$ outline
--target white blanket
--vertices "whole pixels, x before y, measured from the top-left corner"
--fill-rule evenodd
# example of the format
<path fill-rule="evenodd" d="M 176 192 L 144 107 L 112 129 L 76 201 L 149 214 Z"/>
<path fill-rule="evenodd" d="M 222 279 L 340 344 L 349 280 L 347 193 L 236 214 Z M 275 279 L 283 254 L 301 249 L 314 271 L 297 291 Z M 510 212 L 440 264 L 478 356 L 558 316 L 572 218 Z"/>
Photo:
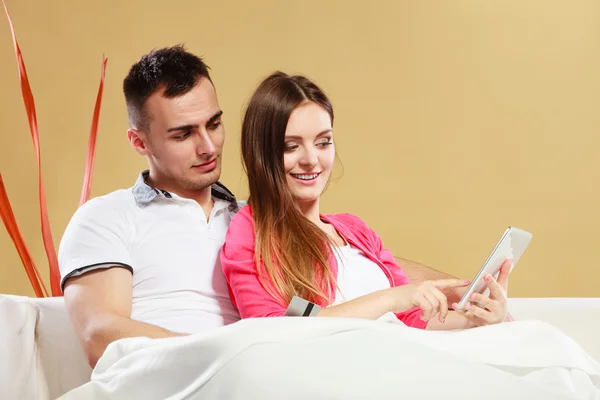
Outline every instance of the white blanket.
<path fill-rule="evenodd" d="M 567 336 L 549 324 L 533 321 L 520 321 L 462 331 L 442 332 L 422 331 L 399 324 L 365 320 L 333 318 L 290 318 L 246 319 L 208 333 L 168 339 L 133 338 L 120 340 L 111 344 L 95 368 L 91 382 L 64 395 L 61 399 L 357 399 L 414 399 L 418 398 L 461 399 L 600 399 L 600 365 Z"/>

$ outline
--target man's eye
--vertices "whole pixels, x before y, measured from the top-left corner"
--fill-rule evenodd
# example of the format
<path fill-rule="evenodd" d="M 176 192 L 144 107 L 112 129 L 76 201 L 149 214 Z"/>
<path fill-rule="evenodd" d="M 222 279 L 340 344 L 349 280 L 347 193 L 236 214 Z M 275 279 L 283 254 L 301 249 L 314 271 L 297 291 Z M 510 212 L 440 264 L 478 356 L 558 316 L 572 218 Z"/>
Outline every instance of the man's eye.
<path fill-rule="evenodd" d="M 210 125 L 209 128 L 210 130 L 214 130 L 218 128 L 222 123 L 222 121 L 217 121 L 219 122 L 216 122 Z"/>
<path fill-rule="evenodd" d="M 185 133 L 181 135 L 174 136 L 173 138 L 178 140 L 182 140 L 187 138 L 192 133 L 188 131 L 188 132 Z"/>

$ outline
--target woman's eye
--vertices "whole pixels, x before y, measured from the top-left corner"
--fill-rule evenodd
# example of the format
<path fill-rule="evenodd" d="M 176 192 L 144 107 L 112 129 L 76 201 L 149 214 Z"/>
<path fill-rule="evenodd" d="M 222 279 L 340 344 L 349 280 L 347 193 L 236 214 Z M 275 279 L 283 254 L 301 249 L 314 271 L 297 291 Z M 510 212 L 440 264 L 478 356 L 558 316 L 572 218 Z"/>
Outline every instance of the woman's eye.
<path fill-rule="evenodd" d="M 289 145 L 284 145 L 284 151 L 291 151 L 296 149 L 297 147 L 298 149 L 298 145 L 295 145 L 291 144 Z"/>
<path fill-rule="evenodd" d="M 317 144 L 322 147 L 326 147 L 334 143 L 330 140 L 326 140 L 328 141 L 324 141 Z"/>

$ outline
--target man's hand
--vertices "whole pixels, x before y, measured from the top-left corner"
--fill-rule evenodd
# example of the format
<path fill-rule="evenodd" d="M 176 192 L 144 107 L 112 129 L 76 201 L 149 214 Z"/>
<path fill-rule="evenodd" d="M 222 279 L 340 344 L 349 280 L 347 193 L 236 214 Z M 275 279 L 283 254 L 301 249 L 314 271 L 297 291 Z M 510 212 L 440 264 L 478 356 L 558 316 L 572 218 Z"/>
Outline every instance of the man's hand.
<path fill-rule="evenodd" d="M 94 270 L 77 277 L 69 278 L 65 285 L 64 296 L 67 311 L 90 365 L 94 367 L 110 343 L 121 338 L 144 336 L 154 338 L 160 338 L 180 335 L 153 325 L 131 320 L 132 300 L 132 273 L 119 265 L 109 268 Z"/>

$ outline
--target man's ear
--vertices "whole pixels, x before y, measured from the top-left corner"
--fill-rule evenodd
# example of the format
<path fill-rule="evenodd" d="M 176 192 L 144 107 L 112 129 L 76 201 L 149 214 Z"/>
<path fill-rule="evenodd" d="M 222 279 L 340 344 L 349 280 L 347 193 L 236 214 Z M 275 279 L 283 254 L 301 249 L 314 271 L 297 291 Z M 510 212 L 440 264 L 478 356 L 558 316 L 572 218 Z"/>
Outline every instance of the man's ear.
<path fill-rule="evenodd" d="M 147 147 L 146 139 L 146 135 L 145 133 L 132 128 L 130 128 L 127 132 L 128 139 L 131 146 L 138 154 L 145 156 L 149 154 Z"/>

